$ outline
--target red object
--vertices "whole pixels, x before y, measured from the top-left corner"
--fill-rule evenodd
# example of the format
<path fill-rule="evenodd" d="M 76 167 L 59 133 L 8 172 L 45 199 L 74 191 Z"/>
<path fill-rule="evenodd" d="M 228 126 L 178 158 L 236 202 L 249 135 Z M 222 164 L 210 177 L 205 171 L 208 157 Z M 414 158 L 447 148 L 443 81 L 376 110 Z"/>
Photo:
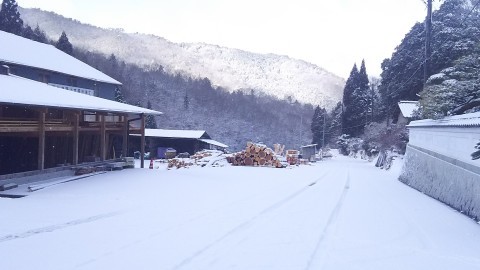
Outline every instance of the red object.
<path fill-rule="evenodd" d="M 153 159 L 151 159 L 150 162 L 149 169 L 153 169 Z"/>

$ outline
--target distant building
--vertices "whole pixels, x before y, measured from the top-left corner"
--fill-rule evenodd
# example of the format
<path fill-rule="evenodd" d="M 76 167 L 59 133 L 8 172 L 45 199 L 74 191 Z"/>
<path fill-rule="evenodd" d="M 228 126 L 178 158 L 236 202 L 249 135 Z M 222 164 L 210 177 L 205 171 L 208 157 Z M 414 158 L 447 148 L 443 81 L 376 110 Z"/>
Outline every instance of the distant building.
<path fill-rule="evenodd" d="M 418 101 L 400 101 L 398 104 L 399 107 L 401 112 L 399 115 L 397 123 L 400 124 L 408 124 L 414 117 L 414 113 L 418 108 Z"/>
<path fill-rule="evenodd" d="M 162 153 L 164 153 L 165 148 L 173 148 L 179 153 L 188 152 L 189 154 L 193 154 L 201 150 L 207 149 L 208 150 L 218 150 L 225 151 L 229 146 L 214 140 L 203 130 L 179 130 L 157 129 L 145 129 L 145 135 L 146 139 L 148 142 L 148 147 L 152 153 L 152 157 L 163 158 Z M 134 147 L 139 147 L 138 141 Z"/>
<path fill-rule="evenodd" d="M 104 98 L 114 100 L 114 94 L 116 89 L 121 87 L 121 83 L 94 68 L 67 54 L 51 45 L 46 44 L 34 41 L 5 32 L 0 31 L 0 66 L 4 66 L 9 69 L 6 72 L 13 75 L 49 84 L 49 85 L 80 93 Z"/>

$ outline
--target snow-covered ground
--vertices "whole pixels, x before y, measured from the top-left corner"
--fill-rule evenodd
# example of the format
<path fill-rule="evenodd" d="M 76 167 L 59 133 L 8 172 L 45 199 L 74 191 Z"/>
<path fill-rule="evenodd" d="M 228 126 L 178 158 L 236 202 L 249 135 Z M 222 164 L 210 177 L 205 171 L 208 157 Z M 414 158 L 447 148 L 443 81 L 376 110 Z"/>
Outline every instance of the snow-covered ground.
<path fill-rule="evenodd" d="M 366 161 L 339 157 L 313 165 L 284 169 L 241 167 L 193 167 L 188 169 L 168 170 L 134 169 L 108 173 L 43 189 L 21 199 L 0 199 L 0 269 L 157 269 L 249 269 L 293 269 L 480 269 L 480 225 L 448 207 L 404 185 L 396 179 L 399 173 L 398 163 L 389 171 L 379 170 Z"/>

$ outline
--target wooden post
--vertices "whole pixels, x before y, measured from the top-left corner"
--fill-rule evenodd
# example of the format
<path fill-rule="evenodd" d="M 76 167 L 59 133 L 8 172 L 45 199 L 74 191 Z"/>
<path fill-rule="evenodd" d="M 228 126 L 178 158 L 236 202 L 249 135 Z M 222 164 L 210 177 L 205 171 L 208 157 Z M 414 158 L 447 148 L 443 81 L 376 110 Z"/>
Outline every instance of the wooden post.
<path fill-rule="evenodd" d="M 128 152 L 127 153 L 128 147 L 128 139 L 129 133 L 128 135 L 129 127 L 128 116 L 124 114 L 123 119 L 124 126 L 123 133 L 122 150 L 122 156 L 125 157 L 127 156 Z"/>
<path fill-rule="evenodd" d="M 100 149 L 100 155 L 101 161 L 105 161 L 106 159 L 106 130 L 105 115 L 101 114 L 100 117 Z"/>
<path fill-rule="evenodd" d="M 79 120 L 80 116 L 78 112 L 75 112 L 73 116 L 74 118 L 73 140 L 73 165 L 78 165 L 79 151 Z"/>
<path fill-rule="evenodd" d="M 41 170 L 45 169 L 45 118 L 47 109 L 44 109 L 39 111 L 39 119 L 38 123 L 39 129 L 39 136 L 38 155 L 38 169 Z"/>
<path fill-rule="evenodd" d="M 424 73 L 424 84 L 428 80 L 430 72 L 429 67 L 431 60 L 430 62 L 431 52 L 431 46 L 432 24 L 432 0 L 427 0 L 427 16 L 425 20 L 425 31 L 426 35 L 425 40 L 425 52 Z"/>
<path fill-rule="evenodd" d="M 141 132 L 141 139 L 140 152 L 141 158 L 140 156 L 141 162 L 141 168 L 144 168 L 144 164 L 145 146 L 145 115 L 143 114 L 141 114 L 141 128 L 140 126 Z"/>

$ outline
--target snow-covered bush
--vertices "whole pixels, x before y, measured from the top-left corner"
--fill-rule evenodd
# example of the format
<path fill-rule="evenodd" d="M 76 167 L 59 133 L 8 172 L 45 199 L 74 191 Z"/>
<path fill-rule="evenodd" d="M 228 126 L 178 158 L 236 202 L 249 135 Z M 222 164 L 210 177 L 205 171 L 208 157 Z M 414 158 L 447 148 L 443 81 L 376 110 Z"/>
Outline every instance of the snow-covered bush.
<path fill-rule="evenodd" d="M 421 117 L 436 119 L 449 115 L 461 114 L 467 112 L 472 112 L 480 110 L 480 44 L 479 47 L 475 53 L 464 57 L 455 62 L 454 66 L 444 69 L 440 73 L 432 75 L 428 80 L 424 89 L 420 94 L 420 101 Z"/>
<path fill-rule="evenodd" d="M 386 121 L 381 123 L 371 123 L 366 126 L 364 135 L 363 136 L 364 144 L 365 144 L 364 148 L 370 155 L 374 155 L 378 154 L 381 150 L 390 150 L 394 149 L 400 153 L 404 153 L 408 142 L 408 131 L 405 125 L 399 124 L 391 124 L 387 126 Z"/>

